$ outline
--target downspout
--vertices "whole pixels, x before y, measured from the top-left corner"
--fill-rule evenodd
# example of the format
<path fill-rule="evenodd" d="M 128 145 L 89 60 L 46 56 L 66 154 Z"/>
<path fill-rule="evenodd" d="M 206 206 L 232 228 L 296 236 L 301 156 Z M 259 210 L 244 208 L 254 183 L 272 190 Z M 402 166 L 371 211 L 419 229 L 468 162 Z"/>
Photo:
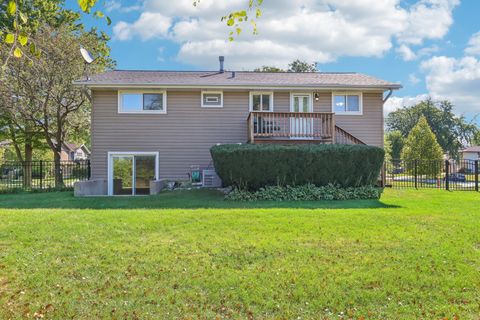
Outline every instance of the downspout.
<path fill-rule="evenodd" d="M 389 89 L 389 93 L 387 95 L 383 100 L 383 103 L 386 103 L 393 93 L 393 90 L 391 89 Z"/>

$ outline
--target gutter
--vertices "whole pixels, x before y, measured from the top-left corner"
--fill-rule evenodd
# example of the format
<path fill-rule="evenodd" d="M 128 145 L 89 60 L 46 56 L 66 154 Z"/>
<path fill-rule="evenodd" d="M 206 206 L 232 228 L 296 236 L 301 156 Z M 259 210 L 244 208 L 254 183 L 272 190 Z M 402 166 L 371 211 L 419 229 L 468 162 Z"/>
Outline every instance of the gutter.
<path fill-rule="evenodd" d="M 331 85 L 327 86 L 315 85 L 291 85 L 287 86 L 269 85 L 247 84 L 241 85 L 201 84 L 196 85 L 174 84 L 167 85 L 147 83 L 106 83 L 106 84 L 87 82 L 74 82 L 74 86 L 79 86 L 93 88 L 129 88 L 133 89 L 138 88 L 144 88 L 146 89 L 151 88 L 174 89 L 203 89 L 207 88 L 216 89 L 244 89 L 249 90 L 256 88 L 266 90 L 280 89 L 287 90 L 350 90 L 348 89 L 357 90 L 381 90 L 383 91 L 390 90 L 389 96 L 392 91 L 402 88 L 401 84 L 386 87 L 384 86 L 361 86 Z"/>

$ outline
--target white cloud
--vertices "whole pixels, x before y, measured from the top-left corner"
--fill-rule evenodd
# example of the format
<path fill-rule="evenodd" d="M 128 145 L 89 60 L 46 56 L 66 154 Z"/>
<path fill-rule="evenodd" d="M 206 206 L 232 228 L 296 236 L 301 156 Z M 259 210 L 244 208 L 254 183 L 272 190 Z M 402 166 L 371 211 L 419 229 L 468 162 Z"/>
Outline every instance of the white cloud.
<path fill-rule="evenodd" d="M 421 63 L 421 67 L 426 73 L 426 82 L 427 88 L 434 99 L 447 99 L 452 101 L 455 105 L 457 111 L 462 113 L 466 112 L 471 114 L 480 112 L 480 91 L 477 89 L 480 88 L 480 60 L 474 57 L 469 56 L 461 58 L 457 58 L 442 56 L 436 56 Z"/>
<path fill-rule="evenodd" d="M 397 53 L 399 53 L 404 61 L 411 61 L 416 59 L 417 57 L 417 56 L 410 48 L 410 47 L 404 44 L 403 44 L 398 48 L 396 49 Z"/>
<path fill-rule="evenodd" d="M 421 80 L 414 74 L 410 74 L 409 76 L 409 80 L 410 84 L 415 85 L 421 82 Z"/>
<path fill-rule="evenodd" d="M 414 96 L 410 96 L 400 97 L 392 96 L 384 105 L 384 114 L 386 115 L 391 112 L 399 109 L 403 107 L 409 107 L 417 104 L 422 101 L 426 100 L 426 99 L 430 96 L 426 94 L 419 94 L 421 95 Z"/>
<path fill-rule="evenodd" d="M 420 45 L 426 39 L 440 39 L 445 36 L 453 22 L 452 11 L 460 2 L 460 0 L 421 0 L 410 7 L 407 22 L 407 27 L 400 33 L 399 38 L 400 42 L 416 45 Z"/>
<path fill-rule="evenodd" d="M 140 37 L 142 40 L 146 40 L 151 39 L 155 37 L 166 37 L 172 22 L 171 18 L 163 15 L 160 13 L 155 13 L 145 12 L 141 14 L 138 20 L 131 24 L 121 21 L 115 25 L 113 29 L 114 33 L 114 38 L 120 40 L 128 40 L 136 36 Z"/>
<path fill-rule="evenodd" d="M 117 11 L 124 13 L 127 13 L 141 10 L 142 6 L 139 4 L 137 4 L 129 6 L 122 6 L 122 4 L 117 0 L 107 0 L 105 4 L 105 8 L 106 12 L 110 12 Z"/>
<path fill-rule="evenodd" d="M 422 57 L 429 56 L 430 56 L 435 52 L 439 51 L 439 47 L 435 45 L 428 47 L 424 47 L 415 52 L 407 45 L 403 44 L 395 50 L 401 56 L 404 61 L 411 61 L 416 60 Z"/>
<path fill-rule="evenodd" d="M 295 58 L 323 63 L 333 61 L 341 56 L 378 57 L 390 50 L 394 41 L 399 42 L 404 51 L 408 46 L 421 44 L 425 39 L 438 39 L 445 35 L 452 22 L 452 10 L 458 4 L 458 0 L 420 0 L 412 5 L 400 5 L 400 0 L 365 0 L 361 1 L 341 0 L 287 0 L 265 1 L 262 7 L 264 15 L 258 20 L 259 36 L 254 36 L 248 23 L 243 25 L 243 34 L 233 42 L 226 41 L 229 30 L 219 18 L 227 13 L 245 7 L 247 0 L 201 0 L 197 7 L 192 6 L 192 0 L 167 1 L 163 0 L 145 0 L 143 4 L 143 12 L 135 22 L 119 21 L 114 28 L 114 38 L 120 40 L 126 40 L 136 37 L 146 40 L 157 38 L 166 39 L 179 43 L 180 47 L 178 59 L 183 62 L 204 67 L 216 66 L 216 56 L 223 54 L 227 55 L 227 67 L 234 69 L 250 69 L 264 64 L 284 67 Z"/>
<path fill-rule="evenodd" d="M 480 55 L 480 32 L 477 32 L 471 37 L 468 43 L 468 47 L 465 49 L 465 53 L 469 55 Z"/>

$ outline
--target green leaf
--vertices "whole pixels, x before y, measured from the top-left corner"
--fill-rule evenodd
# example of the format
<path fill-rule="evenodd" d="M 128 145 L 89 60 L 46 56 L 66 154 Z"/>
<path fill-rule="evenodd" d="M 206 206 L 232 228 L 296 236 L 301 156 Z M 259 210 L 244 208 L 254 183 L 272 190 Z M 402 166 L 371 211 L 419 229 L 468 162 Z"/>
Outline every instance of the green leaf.
<path fill-rule="evenodd" d="M 86 0 L 77 0 L 78 4 L 80 7 L 82 11 L 86 12 L 88 8 L 88 1 Z"/>
<path fill-rule="evenodd" d="M 227 22 L 228 27 L 229 26 L 233 26 L 235 22 L 234 18 L 229 18 Z"/>
<path fill-rule="evenodd" d="M 99 18 L 103 18 L 105 16 L 103 12 L 99 11 L 95 11 L 94 16 Z"/>
<path fill-rule="evenodd" d="M 18 40 L 21 45 L 24 46 L 27 44 L 28 40 L 28 36 L 25 34 L 21 34 L 18 36 Z"/>
<path fill-rule="evenodd" d="M 23 53 L 20 48 L 17 47 L 17 49 L 16 47 L 13 53 L 14 57 L 19 58 L 21 58 L 23 55 Z"/>
<path fill-rule="evenodd" d="M 13 16 L 15 15 L 17 8 L 15 1 L 11 0 L 10 0 L 7 6 L 7 13 Z"/>
<path fill-rule="evenodd" d="M 112 21 L 110 18 L 111 17 L 106 16 L 107 25 L 111 25 Z"/>
<path fill-rule="evenodd" d="M 91 8 L 96 4 L 97 0 L 77 0 L 78 4 L 83 12 L 88 13 L 90 13 Z"/>
<path fill-rule="evenodd" d="M 242 30 L 241 28 L 236 28 L 237 35 L 241 35 L 240 34 Z"/>
<path fill-rule="evenodd" d="M 36 51 L 36 47 L 34 43 L 32 43 L 34 42 L 30 43 L 29 48 L 31 54 L 34 55 L 35 55 Z"/>
<path fill-rule="evenodd" d="M 5 37 L 4 43 L 5 42 L 7 44 L 13 44 L 15 40 L 15 38 L 14 34 L 7 34 Z"/>
<path fill-rule="evenodd" d="M 19 12 L 19 15 L 20 19 L 22 22 L 24 24 L 28 22 L 28 18 L 23 12 Z"/>

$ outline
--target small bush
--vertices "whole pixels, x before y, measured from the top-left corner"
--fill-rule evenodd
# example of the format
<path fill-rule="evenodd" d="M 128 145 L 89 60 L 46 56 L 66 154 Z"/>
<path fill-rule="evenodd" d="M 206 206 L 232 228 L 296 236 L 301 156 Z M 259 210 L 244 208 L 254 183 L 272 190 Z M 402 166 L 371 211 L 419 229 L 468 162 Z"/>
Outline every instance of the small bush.
<path fill-rule="evenodd" d="M 234 186 L 241 189 L 256 190 L 262 187 L 275 185 L 284 186 L 295 186 L 309 184 L 320 186 L 331 184 L 338 185 L 342 187 L 352 187 L 374 185 L 377 181 L 384 157 L 384 150 L 377 147 L 361 145 L 341 145 L 337 144 L 329 145 L 255 145 L 248 144 L 244 145 L 225 145 L 215 146 L 210 149 L 216 171 L 225 185 Z"/>
<path fill-rule="evenodd" d="M 379 199 L 383 190 L 383 189 L 371 186 L 355 187 L 350 187 L 344 188 L 330 184 L 325 186 L 318 187 L 312 184 L 308 184 L 300 186 L 268 186 L 255 191 L 249 191 L 237 188 L 232 190 L 225 198 L 226 200 L 235 201 L 256 201 L 260 200 L 279 201 L 307 201 L 330 200 L 374 199 Z"/>

